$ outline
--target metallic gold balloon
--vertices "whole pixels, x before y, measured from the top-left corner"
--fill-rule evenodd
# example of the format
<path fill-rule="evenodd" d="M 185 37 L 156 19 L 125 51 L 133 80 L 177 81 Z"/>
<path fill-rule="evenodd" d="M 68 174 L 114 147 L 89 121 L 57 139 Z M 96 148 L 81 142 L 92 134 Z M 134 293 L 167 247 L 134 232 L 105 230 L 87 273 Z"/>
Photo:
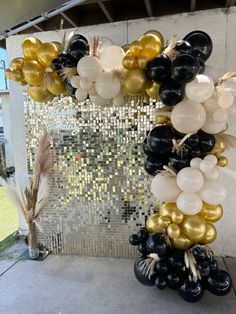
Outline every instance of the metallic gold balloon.
<path fill-rule="evenodd" d="M 176 203 L 172 202 L 167 202 L 169 203 L 165 203 L 161 206 L 160 211 L 160 215 L 163 216 L 167 216 L 171 217 L 171 215 L 174 210 L 178 210 Z"/>
<path fill-rule="evenodd" d="M 157 99 L 159 99 L 159 94 L 160 84 L 157 83 L 153 81 L 154 82 L 150 82 L 152 83 L 148 84 L 147 90 L 146 88 L 146 92 L 149 96 L 149 97 Z"/>
<path fill-rule="evenodd" d="M 50 76 L 50 77 L 46 79 L 46 87 L 49 92 L 54 95 L 58 95 L 63 94 L 66 90 L 65 85 L 61 78 L 57 75 L 55 76 Z"/>
<path fill-rule="evenodd" d="M 42 44 L 42 42 L 41 41 L 37 39 L 32 37 L 28 37 L 23 41 L 22 46 L 23 56 L 24 54 L 25 59 L 30 60 L 37 60 L 37 52 L 39 48 Z"/>
<path fill-rule="evenodd" d="M 22 71 L 23 67 L 25 63 L 25 59 L 20 57 L 16 58 L 15 58 L 11 61 L 10 66 L 13 70 L 18 71 Z"/>
<path fill-rule="evenodd" d="M 186 250 L 191 247 L 193 243 L 184 235 L 182 234 L 177 238 L 170 238 L 171 245 L 177 249 L 182 250 Z"/>
<path fill-rule="evenodd" d="M 130 44 L 126 44 L 122 46 L 123 51 L 126 52 L 129 50 L 130 46 Z"/>
<path fill-rule="evenodd" d="M 167 234 L 170 236 L 168 237 L 175 239 L 173 238 L 177 238 L 179 237 L 181 232 L 180 227 L 176 224 L 173 223 L 171 224 L 167 227 Z"/>
<path fill-rule="evenodd" d="M 186 236 L 187 238 L 191 240 L 191 242 L 196 243 L 200 242 L 204 237 L 206 233 L 206 224 L 203 218 L 197 215 L 193 215 L 189 216 L 185 216 L 185 218 L 182 224 L 182 231 Z"/>
<path fill-rule="evenodd" d="M 224 142 L 222 140 L 218 139 L 217 135 L 215 138 L 215 140 L 216 140 L 214 148 L 211 150 L 210 154 L 217 155 L 222 154 L 225 150 L 226 148 Z"/>
<path fill-rule="evenodd" d="M 184 215 L 181 211 L 177 210 L 173 210 L 171 214 L 171 219 L 173 223 L 178 224 L 182 223 L 182 222 L 184 219 Z"/>
<path fill-rule="evenodd" d="M 146 222 L 146 227 L 148 231 L 150 234 L 160 231 L 160 227 L 158 225 L 157 220 L 159 216 L 158 214 L 154 214 L 154 215 L 149 216 Z"/>
<path fill-rule="evenodd" d="M 217 236 L 217 232 L 216 229 L 213 224 L 209 223 L 210 224 L 206 224 L 206 233 L 204 237 L 200 242 L 203 244 L 207 244 L 211 243 L 215 240 Z"/>
<path fill-rule="evenodd" d="M 40 86 L 44 78 L 45 70 L 41 64 L 38 61 L 32 60 L 26 62 L 23 68 L 23 75 L 25 80 L 28 84 L 34 86 Z"/>
<path fill-rule="evenodd" d="M 40 86 L 29 86 L 28 89 L 28 93 L 31 98 L 35 101 L 42 103 L 46 102 L 52 99 L 53 97 L 53 96 L 47 89 Z"/>
<path fill-rule="evenodd" d="M 171 220 L 169 216 L 159 216 L 157 219 L 158 226 L 162 228 L 166 228 L 171 224 Z"/>
<path fill-rule="evenodd" d="M 136 58 L 136 57 L 140 56 L 143 50 L 142 44 L 137 40 L 135 41 L 134 41 L 130 44 L 130 48 L 129 48 L 131 56 Z"/>
<path fill-rule="evenodd" d="M 24 86 L 28 84 L 23 78 L 22 80 L 16 82 L 21 86 Z"/>
<path fill-rule="evenodd" d="M 144 33 L 144 35 L 148 35 L 150 34 L 156 36 L 158 39 L 159 37 L 159 39 L 163 47 L 164 45 L 164 38 L 163 36 L 159 31 L 155 30 L 148 30 L 148 31 Z"/>
<path fill-rule="evenodd" d="M 144 56 L 141 56 L 137 57 L 137 64 L 138 68 L 143 69 L 143 70 L 147 68 L 148 63 L 148 59 Z"/>
<path fill-rule="evenodd" d="M 60 42 L 56 41 L 52 41 L 51 43 L 55 45 L 57 48 L 57 49 L 59 53 L 62 49 L 62 44 Z"/>
<path fill-rule="evenodd" d="M 137 67 L 137 63 L 135 58 L 131 56 L 128 55 L 124 56 L 124 57 L 122 61 L 122 64 L 125 69 L 130 70 L 135 69 L 133 68 Z"/>
<path fill-rule="evenodd" d="M 58 50 L 56 46 L 57 45 L 55 45 L 51 43 L 45 43 L 41 45 L 37 52 L 37 56 L 40 63 L 46 68 L 51 67 L 51 64 L 52 60 L 57 58 L 59 54 Z"/>
<path fill-rule="evenodd" d="M 148 35 L 143 35 L 139 40 L 143 48 L 142 55 L 146 57 L 150 61 L 152 60 L 161 53 L 162 47 L 160 40 L 155 36 L 150 34 Z"/>
<path fill-rule="evenodd" d="M 217 165 L 221 167 L 223 167 L 227 166 L 228 162 L 228 159 L 224 156 L 217 156 L 218 162 L 217 160 Z"/>
<path fill-rule="evenodd" d="M 147 80 L 146 75 L 144 71 L 140 69 L 134 69 L 130 71 L 127 71 L 123 82 L 123 86 L 125 91 L 128 95 L 136 95 L 141 94 L 145 91 L 147 83 Z"/>
<path fill-rule="evenodd" d="M 6 68 L 5 74 L 8 79 L 13 80 L 17 82 L 21 81 L 22 79 L 23 81 L 23 76 L 21 71 L 17 71 L 12 69 L 13 68 L 8 68 L 7 70 Z"/>
<path fill-rule="evenodd" d="M 205 219 L 208 222 L 215 222 L 219 220 L 222 216 L 223 214 L 223 210 L 221 205 L 211 205 L 204 203 L 203 202 L 203 206 L 199 214 L 198 215 Z"/>
<path fill-rule="evenodd" d="M 170 118 L 168 116 L 162 115 L 157 115 L 156 118 L 156 123 L 159 124 L 165 124 L 170 123 Z"/>

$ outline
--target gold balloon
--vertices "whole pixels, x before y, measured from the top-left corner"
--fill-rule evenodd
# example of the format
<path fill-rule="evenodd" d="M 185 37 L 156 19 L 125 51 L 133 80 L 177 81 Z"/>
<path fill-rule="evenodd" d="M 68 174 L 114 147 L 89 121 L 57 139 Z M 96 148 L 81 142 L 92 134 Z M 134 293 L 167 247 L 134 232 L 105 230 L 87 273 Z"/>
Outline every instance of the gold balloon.
<path fill-rule="evenodd" d="M 31 98 L 35 101 L 42 103 L 46 102 L 52 99 L 53 97 L 53 96 L 47 89 L 42 87 L 43 86 L 29 86 L 28 89 L 28 93 Z"/>
<path fill-rule="evenodd" d="M 24 57 L 28 60 L 36 60 L 37 58 L 37 52 L 39 48 L 42 44 L 42 42 L 41 41 L 37 39 L 32 37 L 29 37 L 25 39 L 22 44 L 22 49 Z"/>
<path fill-rule="evenodd" d="M 129 48 L 131 56 L 136 58 L 136 57 L 140 56 L 143 50 L 143 48 L 141 44 L 137 39 L 136 41 L 134 41 L 130 44 L 130 48 Z"/>
<path fill-rule="evenodd" d="M 63 94 L 66 90 L 65 85 L 62 80 L 58 75 L 54 76 L 50 76 L 50 77 L 46 79 L 46 87 L 49 92 L 54 95 L 58 95 Z"/>
<path fill-rule="evenodd" d="M 204 219 L 197 215 L 193 215 L 189 216 L 185 216 L 185 218 L 182 224 L 182 230 L 183 232 L 186 236 L 188 238 L 194 243 L 195 242 L 196 243 L 203 239 L 206 233 L 206 225 Z"/>
<path fill-rule="evenodd" d="M 217 156 L 218 162 L 217 160 L 217 165 L 221 167 L 223 167 L 227 166 L 228 162 L 228 159 L 224 156 Z"/>
<path fill-rule="evenodd" d="M 167 232 L 170 238 L 177 238 L 179 237 L 181 232 L 180 227 L 176 224 L 173 223 L 171 224 L 167 227 Z"/>
<path fill-rule="evenodd" d="M 215 141 L 215 145 L 214 147 L 211 151 L 210 154 L 217 155 L 222 154 L 224 152 L 226 148 L 224 142 L 222 140 L 218 139 L 217 135 L 215 138 L 216 143 Z"/>
<path fill-rule="evenodd" d="M 130 44 L 126 44 L 122 46 L 122 48 L 125 53 L 129 50 L 130 46 Z"/>
<path fill-rule="evenodd" d="M 13 80 L 17 82 L 21 81 L 22 79 L 23 81 L 23 76 L 21 71 L 17 71 L 12 69 L 13 68 L 8 68 L 7 70 L 6 68 L 5 74 L 8 79 Z"/>
<path fill-rule="evenodd" d="M 160 84 L 157 83 L 153 81 L 154 82 L 151 82 L 148 86 L 146 90 L 146 92 L 149 96 L 149 97 L 157 99 L 159 99 L 159 94 Z"/>
<path fill-rule="evenodd" d="M 168 116 L 162 115 L 157 115 L 156 118 L 156 123 L 159 124 L 165 124 L 170 123 L 170 118 Z"/>
<path fill-rule="evenodd" d="M 163 216 L 167 216 L 171 217 L 171 215 L 174 210 L 178 210 L 176 204 L 177 203 L 171 202 L 167 202 L 169 203 L 165 203 L 161 206 L 160 211 L 160 215 Z"/>
<path fill-rule="evenodd" d="M 59 53 L 62 49 L 62 44 L 60 42 L 56 41 L 52 41 L 51 43 L 55 45 L 57 48 L 57 49 Z"/>
<path fill-rule="evenodd" d="M 137 67 L 137 63 L 135 58 L 131 56 L 128 55 L 124 56 L 124 57 L 122 61 L 122 64 L 125 69 L 130 70 L 135 69 L 133 68 Z"/>
<path fill-rule="evenodd" d="M 210 224 L 206 224 L 206 233 L 204 237 L 200 242 L 202 243 L 200 244 L 207 244 L 211 243 L 215 240 L 217 236 L 217 232 L 215 227 L 213 226 L 215 225 L 208 223 Z"/>
<path fill-rule="evenodd" d="M 158 214 L 154 214 L 154 215 L 149 216 L 146 222 L 146 227 L 148 231 L 150 234 L 160 231 L 160 227 L 158 225 L 157 220 L 159 216 Z"/>
<path fill-rule="evenodd" d="M 178 224 L 182 223 L 182 222 L 184 219 L 184 215 L 181 211 L 177 210 L 173 210 L 171 214 L 171 219 L 173 223 Z"/>
<path fill-rule="evenodd" d="M 223 214 L 223 210 L 221 205 L 211 205 L 204 203 L 202 208 L 199 214 L 202 217 L 207 221 L 211 222 L 215 222 L 219 220 L 222 216 Z"/>
<path fill-rule="evenodd" d="M 157 222 L 159 226 L 159 227 L 163 228 L 167 228 L 171 223 L 171 220 L 169 216 L 160 216 L 157 218 Z"/>
<path fill-rule="evenodd" d="M 21 80 L 17 82 L 20 86 L 24 86 L 28 84 L 23 78 L 22 80 Z"/>
<path fill-rule="evenodd" d="M 141 56 L 137 57 L 137 64 L 138 68 L 143 69 L 143 70 L 147 68 L 148 63 L 148 59 L 144 56 Z"/>
<path fill-rule="evenodd" d="M 23 75 L 25 80 L 28 84 L 34 86 L 40 86 L 44 78 L 45 70 L 41 64 L 38 61 L 32 60 L 26 62 L 23 68 Z"/>
<path fill-rule="evenodd" d="M 139 40 L 143 48 L 142 55 L 146 57 L 150 61 L 152 60 L 161 53 L 162 47 L 160 40 L 156 36 L 152 35 L 143 35 Z"/>
<path fill-rule="evenodd" d="M 22 71 L 23 67 L 25 63 L 25 59 L 20 57 L 16 58 L 15 58 L 11 61 L 10 66 L 13 70 L 18 71 Z"/>
<path fill-rule="evenodd" d="M 124 79 L 123 84 L 124 89 L 128 95 L 136 95 L 141 94 L 145 91 L 147 83 L 147 80 L 146 75 L 144 71 L 140 69 L 134 69 L 130 71 L 127 71 Z"/>
<path fill-rule="evenodd" d="M 56 45 L 55 45 L 51 43 L 45 43 L 41 45 L 37 52 L 37 56 L 39 61 L 43 66 L 47 68 L 47 67 L 51 67 L 51 64 L 52 60 L 58 57 L 59 53 L 57 48 Z"/>
<path fill-rule="evenodd" d="M 159 39 L 163 47 L 164 45 L 164 38 L 163 36 L 159 31 L 155 30 L 148 30 L 148 31 L 144 33 L 144 35 L 148 35 L 150 34 L 156 36 L 158 39 L 159 37 Z"/>
<path fill-rule="evenodd" d="M 177 238 L 170 238 L 171 245 L 177 249 L 182 250 L 186 250 L 191 247 L 193 243 L 184 235 L 182 234 Z"/>

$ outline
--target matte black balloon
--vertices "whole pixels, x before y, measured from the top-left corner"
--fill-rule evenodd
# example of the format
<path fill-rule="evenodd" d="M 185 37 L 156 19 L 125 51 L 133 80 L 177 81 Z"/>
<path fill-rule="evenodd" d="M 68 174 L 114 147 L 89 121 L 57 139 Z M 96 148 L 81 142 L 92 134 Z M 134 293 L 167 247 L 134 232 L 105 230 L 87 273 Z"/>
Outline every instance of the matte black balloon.
<path fill-rule="evenodd" d="M 170 264 L 172 267 L 174 269 L 178 271 L 183 271 L 183 267 L 185 266 L 184 257 L 184 251 L 177 250 L 173 250 L 175 251 L 173 252 L 171 257 L 169 259 Z"/>
<path fill-rule="evenodd" d="M 147 76 L 148 78 L 157 82 L 163 82 L 169 79 L 171 74 L 170 75 L 171 69 L 171 62 L 168 56 L 166 55 L 159 55 L 158 57 L 153 60 L 148 64 L 147 71 Z"/>
<path fill-rule="evenodd" d="M 138 240 L 141 242 L 146 242 L 149 236 L 149 233 L 146 228 L 141 228 L 137 233 Z"/>
<path fill-rule="evenodd" d="M 230 276 L 227 272 L 222 270 L 218 270 L 218 272 L 214 274 L 213 274 L 206 278 L 207 282 L 207 289 L 213 294 L 219 296 L 223 296 L 227 294 L 231 291 L 232 285 L 232 280 Z"/>
<path fill-rule="evenodd" d="M 172 289 L 177 289 L 178 287 L 181 283 L 181 281 L 180 276 L 176 273 L 169 273 L 167 276 L 166 280 L 167 282 L 167 286 Z"/>
<path fill-rule="evenodd" d="M 58 59 L 53 59 L 51 64 L 53 69 L 57 72 L 61 70 L 62 68 L 62 64 L 60 60 Z"/>
<path fill-rule="evenodd" d="M 143 151 L 147 156 L 152 155 L 153 155 L 153 153 L 150 149 L 147 143 L 147 138 L 145 138 L 142 145 Z"/>
<path fill-rule="evenodd" d="M 188 146 L 192 148 L 194 148 L 198 146 L 200 141 L 199 138 L 200 137 L 196 134 L 194 134 L 192 135 L 185 140 L 187 141 L 183 142 Z"/>
<path fill-rule="evenodd" d="M 175 153 L 174 153 L 170 155 L 169 160 L 169 161 L 174 168 L 179 172 L 181 170 L 186 167 L 189 167 L 190 165 L 190 159 L 187 157 L 182 157 L 179 155 Z"/>
<path fill-rule="evenodd" d="M 215 139 L 213 135 L 211 134 L 206 133 L 203 131 L 199 131 L 198 134 L 200 142 L 200 148 L 202 152 L 203 153 L 207 153 L 211 151 L 214 147 L 215 145 Z"/>
<path fill-rule="evenodd" d="M 66 85 L 66 89 L 68 93 L 71 97 L 75 97 L 76 88 L 74 88 L 67 80 Z"/>
<path fill-rule="evenodd" d="M 192 81 L 199 72 L 200 68 L 200 66 L 199 62 L 196 57 L 190 54 L 181 54 L 180 56 L 176 57 L 172 63 L 172 77 L 176 82 L 181 83 L 186 83 Z"/>
<path fill-rule="evenodd" d="M 204 277 L 209 276 L 210 272 L 210 268 L 208 262 L 203 260 L 204 261 L 201 261 L 197 263 L 197 267 L 201 275 L 202 276 Z"/>
<path fill-rule="evenodd" d="M 208 261 L 209 266 L 210 270 L 210 273 L 213 274 L 217 272 L 218 268 L 218 264 L 216 260 L 214 259 L 210 259 L 212 260 Z"/>
<path fill-rule="evenodd" d="M 162 84 L 161 85 L 159 92 L 159 94 L 160 98 L 163 103 L 164 104 L 170 106 L 174 106 L 182 100 L 184 96 L 184 85 L 182 85 L 171 79 L 166 82 Z"/>
<path fill-rule="evenodd" d="M 139 242 L 138 238 L 136 234 L 132 234 L 129 238 L 129 242 L 130 244 L 135 246 L 140 244 L 140 240 Z"/>
<path fill-rule="evenodd" d="M 166 288 L 166 281 L 164 277 L 162 277 L 158 276 L 155 281 L 155 286 L 161 290 L 164 290 L 162 289 Z"/>
<path fill-rule="evenodd" d="M 150 235 L 146 243 L 146 247 L 149 253 L 156 253 L 161 257 L 163 257 L 167 255 L 170 249 L 169 245 L 167 243 L 163 234 L 157 233 Z"/>
<path fill-rule="evenodd" d="M 168 270 L 168 265 L 166 261 L 164 260 L 160 260 L 156 262 L 156 266 L 155 266 L 157 274 L 159 275 L 163 275 L 167 274 Z"/>
<path fill-rule="evenodd" d="M 166 163 L 162 160 L 158 158 L 159 157 L 155 155 L 151 155 L 146 158 L 144 162 L 144 168 L 147 173 L 153 176 L 157 175 L 157 173 L 164 169 L 163 168 L 163 167 Z"/>
<path fill-rule="evenodd" d="M 200 58 L 197 58 L 197 59 L 199 62 L 200 67 L 199 74 L 203 74 L 205 70 L 205 65 L 204 61 Z"/>
<path fill-rule="evenodd" d="M 141 243 L 138 245 L 138 249 L 141 254 L 146 255 L 148 254 L 148 251 L 147 251 L 145 243 Z"/>
<path fill-rule="evenodd" d="M 137 259 L 134 264 L 134 273 L 137 280 L 144 285 L 148 286 L 152 286 L 155 284 L 156 276 L 157 278 L 156 274 L 153 274 L 150 278 L 144 274 L 143 270 L 144 266 L 145 258 L 140 257 L 142 258 Z"/>
<path fill-rule="evenodd" d="M 208 59 L 212 52 L 213 48 L 213 44 L 211 39 L 209 35 L 206 33 L 202 31 L 198 30 L 191 32 L 184 37 L 184 40 L 188 41 L 191 45 L 193 49 L 192 53 L 197 57 L 198 57 L 205 61 Z"/>
<path fill-rule="evenodd" d="M 178 292 L 181 297 L 186 301 L 192 303 L 197 302 L 201 300 L 204 294 L 204 291 L 200 283 L 200 282 L 189 281 L 187 278 L 183 283 L 178 289 Z"/>
<path fill-rule="evenodd" d="M 151 151 L 156 154 L 165 154 L 171 152 L 172 146 L 173 146 L 172 139 L 174 138 L 174 134 L 172 130 L 169 126 L 161 125 L 160 125 L 151 130 L 149 133 L 147 140 L 148 145 Z"/>
<path fill-rule="evenodd" d="M 188 53 L 186 54 L 191 54 L 192 52 L 192 47 L 190 43 L 184 40 L 181 40 L 177 41 L 175 45 L 174 50 L 176 54 L 177 55 L 184 54 Z"/>

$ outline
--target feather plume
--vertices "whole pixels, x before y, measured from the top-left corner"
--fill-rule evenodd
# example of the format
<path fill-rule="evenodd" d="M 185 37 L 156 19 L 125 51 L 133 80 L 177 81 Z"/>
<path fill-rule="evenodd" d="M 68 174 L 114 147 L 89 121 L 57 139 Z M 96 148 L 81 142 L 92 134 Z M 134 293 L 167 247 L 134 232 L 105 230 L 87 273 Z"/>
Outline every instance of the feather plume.
<path fill-rule="evenodd" d="M 169 57 L 173 57 L 174 55 L 174 50 L 173 50 L 175 46 L 176 42 L 176 40 L 177 36 L 175 35 L 173 35 L 169 41 L 168 46 L 165 48 L 164 53 L 165 54 L 169 56 Z"/>
<path fill-rule="evenodd" d="M 236 77 L 236 72 L 229 72 L 225 73 L 220 79 L 219 77 L 218 83 L 219 85 L 226 81 L 231 79 L 235 77 Z"/>
<path fill-rule="evenodd" d="M 215 135 L 216 140 L 221 141 L 225 144 L 225 148 L 228 149 L 235 149 L 236 147 L 236 137 L 232 135 L 228 134 L 219 134 Z"/>
<path fill-rule="evenodd" d="M 41 176 L 39 184 L 39 188 L 38 189 L 36 202 L 35 206 L 35 210 L 34 219 L 37 219 L 40 214 L 43 210 L 44 208 L 45 202 L 48 196 L 48 187 L 49 189 L 48 182 L 48 178 L 44 176 Z"/>

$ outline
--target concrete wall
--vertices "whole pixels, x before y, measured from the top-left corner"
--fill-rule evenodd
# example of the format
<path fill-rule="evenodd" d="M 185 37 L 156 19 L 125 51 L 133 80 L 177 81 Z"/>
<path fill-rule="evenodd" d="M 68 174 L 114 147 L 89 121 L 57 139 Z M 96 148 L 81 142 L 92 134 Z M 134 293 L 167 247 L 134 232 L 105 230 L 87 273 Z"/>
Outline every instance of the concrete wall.
<path fill-rule="evenodd" d="M 214 66 L 218 70 L 219 75 L 231 70 L 236 70 L 236 60 L 235 56 L 236 46 L 236 7 L 229 10 L 223 10 L 219 9 L 186 14 L 188 13 L 167 16 L 159 18 L 136 20 L 120 22 L 111 24 L 104 24 L 78 28 L 79 32 L 87 37 L 95 35 L 106 36 L 112 38 L 116 44 L 122 45 L 136 39 L 146 31 L 152 29 L 160 30 L 166 39 L 170 38 L 173 34 L 177 34 L 177 38 L 181 39 L 185 34 L 193 30 L 198 29 L 206 31 L 212 38 L 214 45 L 214 49 L 212 55 L 207 64 Z M 218 238 L 213 246 L 217 248 L 219 253 L 225 255 L 236 256 L 236 230 L 235 226 L 236 216 L 236 211 L 234 207 L 236 203 L 236 195 L 234 192 L 236 185 L 235 179 L 228 173 L 222 173 L 222 180 L 228 191 L 228 198 L 223 204 L 225 212 L 223 219 L 218 224 Z M 18 178 L 25 176 L 27 170 L 25 140 L 23 97 L 22 93 L 24 89 L 13 82 L 10 82 L 11 119 L 12 127 L 12 139 L 15 156 L 16 173 Z M 7 51 L 9 60 L 15 57 L 22 55 L 21 50 L 21 42 L 27 36 L 25 35 L 11 37 L 7 39 Z M 61 40 L 63 36 L 63 31 L 37 33 L 35 36 L 43 41 Z M 236 163 L 235 152 L 228 152 L 229 168 L 236 172 Z M 232 122 L 235 118 L 233 117 L 230 122 L 229 132 L 236 135 L 236 124 Z"/>

